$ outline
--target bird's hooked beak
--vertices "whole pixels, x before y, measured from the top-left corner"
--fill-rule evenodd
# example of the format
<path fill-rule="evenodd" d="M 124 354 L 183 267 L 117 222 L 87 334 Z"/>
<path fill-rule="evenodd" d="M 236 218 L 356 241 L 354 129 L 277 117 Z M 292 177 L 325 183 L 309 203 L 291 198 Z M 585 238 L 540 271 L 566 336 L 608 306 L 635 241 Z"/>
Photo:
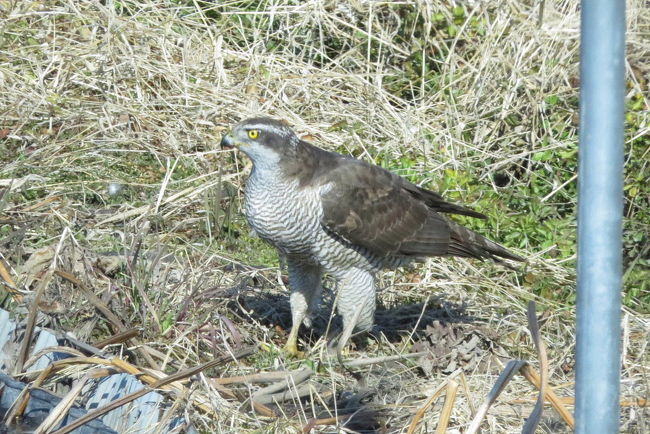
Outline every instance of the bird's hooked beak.
<path fill-rule="evenodd" d="M 221 148 L 228 149 L 233 149 L 235 146 L 234 141 L 230 135 L 228 134 L 227 134 L 222 137 L 222 139 L 220 143 Z"/>

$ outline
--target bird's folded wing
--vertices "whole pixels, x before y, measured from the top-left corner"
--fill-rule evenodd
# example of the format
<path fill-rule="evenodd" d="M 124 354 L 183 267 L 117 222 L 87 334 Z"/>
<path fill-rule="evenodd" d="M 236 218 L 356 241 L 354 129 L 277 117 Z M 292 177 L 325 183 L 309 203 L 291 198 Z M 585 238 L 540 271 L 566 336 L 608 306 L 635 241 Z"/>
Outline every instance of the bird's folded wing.
<path fill-rule="evenodd" d="M 484 219 L 488 218 L 484 214 L 477 212 L 466 207 L 448 202 L 438 193 L 419 187 L 403 179 L 403 188 L 416 198 L 422 200 L 431 209 L 435 211 L 444 213 L 464 215 L 476 218 Z"/>
<path fill-rule="evenodd" d="M 450 231 L 448 221 L 402 187 L 405 181 L 395 175 L 378 167 L 359 162 L 348 160 L 344 164 L 331 171 L 326 178 L 321 196 L 323 213 L 322 224 L 325 229 L 354 245 L 366 248 L 374 254 L 384 256 L 396 255 L 417 256 L 443 255 L 447 253 L 450 240 Z"/>

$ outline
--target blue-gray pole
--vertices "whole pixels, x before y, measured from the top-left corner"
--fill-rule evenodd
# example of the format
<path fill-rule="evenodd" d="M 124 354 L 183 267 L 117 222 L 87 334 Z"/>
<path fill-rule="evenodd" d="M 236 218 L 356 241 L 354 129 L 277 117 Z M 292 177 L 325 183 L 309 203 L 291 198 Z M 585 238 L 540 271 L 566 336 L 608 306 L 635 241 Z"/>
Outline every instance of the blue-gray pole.
<path fill-rule="evenodd" d="M 622 239 L 623 189 L 624 57 L 625 0 L 583 0 L 581 16 L 581 67 L 578 217 L 577 315 L 576 406 L 576 434 L 617 433 L 619 429 L 620 342 L 621 338 L 620 311 L 622 280 Z"/>

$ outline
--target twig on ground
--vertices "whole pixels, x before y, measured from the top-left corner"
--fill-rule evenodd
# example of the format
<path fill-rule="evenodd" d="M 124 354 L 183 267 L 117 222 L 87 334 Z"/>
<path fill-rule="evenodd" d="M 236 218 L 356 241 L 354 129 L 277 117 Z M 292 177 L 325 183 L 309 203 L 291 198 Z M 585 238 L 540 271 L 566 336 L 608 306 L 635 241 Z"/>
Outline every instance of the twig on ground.
<path fill-rule="evenodd" d="M 428 409 L 442 394 L 445 390 L 450 380 L 455 373 L 450 376 L 441 384 L 438 387 L 432 394 L 422 407 L 417 411 L 411 422 L 407 431 L 407 434 L 413 434 L 417 428 L 418 424 Z"/>
<path fill-rule="evenodd" d="M 453 380 L 449 380 L 446 389 L 446 395 L 443 407 L 441 412 L 436 430 L 436 434 L 445 434 L 447 430 L 450 419 L 454 406 L 457 391 L 459 386 L 457 382 Z"/>
<path fill-rule="evenodd" d="M 564 407 L 564 398 L 561 398 L 556 395 L 552 388 L 548 387 L 545 392 L 545 400 L 549 402 L 567 424 L 573 429 L 575 428 L 575 421 L 571 412 Z M 539 390 L 541 387 L 541 380 L 539 374 L 528 364 L 521 368 L 520 372 L 533 386 Z"/>
<path fill-rule="evenodd" d="M 222 385 L 244 383 L 268 383 L 285 380 L 289 376 L 295 377 L 305 371 L 303 368 L 298 370 L 288 371 L 281 371 L 265 372 L 254 374 L 231 377 L 217 378 L 211 379 L 210 381 L 217 384 Z"/>
<path fill-rule="evenodd" d="M 54 346 L 52 347 L 48 347 L 41 350 L 34 354 L 26 361 L 24 365 L 24 369 L 26 370 L 35 363 L 44 355 L 55 352 L 67 354 L 77 357 L 84 357 L 85 355 L 79 351 L 75 349 L 67 347 L 61 346 Z"/>
<path fill-rule="evenodd" d="M 285 389 L 293 385 L 297 385 L 305 381 L 314 374 L 314 371 L 308 368 L 304 368 L 296 372 L 287 372 L 281 381 L 278 381 L 274 384 L 265 388 L 258 390 L 253 396 L 260 396 L 277 392 Z"/>
<path fill-rule="evenodd" d="M 80 379 L 76 383 L 71 389 L 51 411 L 39 426 L 35 429 L 34 434 L 43 434 L 47 433 L 64 418 L 74 403 L 74 401 L 80 394 L 87 381 L 92 377 L 92 371 L 89 371 Z"/>
<path fill-rule="evenodd" d="M 132 328 L 118 333 L 106 339 L 100 341 L 94 344 L 93 346 L 99 349 L 106 347 L 106 346 L 125 342 L 137 336 L 141 333 L 141 328 Z"/>
<path fill-rule="evenodd" d="M 536 306 L 534 301 L 529 301 L 527 311 L 527 317 L 529 330 L 537 351 L 540 366 L 541 378 L 539 386 L 539 392 L 537 401 L 533 410 L 527 419 L 522 430 L 522 434 L 534 434 L 543 413 L 544 402 L 548 385 L 548 361 L 544 344 L 542 340 L 536 314 Z M 527 366 L 525 365 L 520 369 L 524 369 Z"/>
<path fill-rule="evenodd" d="M 353 416 L 353 414 L 347 414 L 326 418 L 316 419 L 312 419 L 308 420 L 307 424 L 302 428 L 302 433 L 306 434 L 310 433 L 313 428 L 320 425 L 336 425 L 342 422 L 346 422 L 349 418 Z"/>
<path fill-rule="evenodd" d="M 407 359 L 420 357 L 428 354 L 428 352 L 418 352 L 416 353 L 409 353 L 396 355 L 392 355 L 369 358 L 363 358 L 344 362 L 344 365 L 350 367 L 357 367 L 390 362 Z"/>
<path fill-rule="evenodd" d="M 7 290 L 11 295 L 15 302 L 19 303 L 23 301 L 23 296 L 18 289 L 11 275 L 7 270 L 3 262 L 2 258 L 0 258 L 0 278 L 3 278 L 0 282 Z"/>
<path fill-rule="evenodd" d="M 326 388 L 318 383 L 312 384 L 303 384 L 290 387 L 286 390 L 278 392 L 258 395 L 253 397 L 253 402 L 257 404 L 267 405 L 268 404 L 278 404 L 286 401 L 299 399 L 310 395 L 315 392 L 328 394 L 332 394 Z"/>
<path fill-rule="evenodd" d="M 36 290 L 30 307 L 23 338 L 16 362 L 13 368 L 14 375 L 23 371 L 25 363 L 28 357 L 29 349 L 31 347 L 34 330 L 38 313 L 38 304 L 44 292 L 51 280 L 53 275 L 52 271 L 48 270 L 42 277 Z"/>
<path fill-rule="evenodd" d="M 478 409 L 473 419 L 466 432 L 466 434 L 473 434 L 477 433 L 483 420 L 485 417 L 489 408 L 495 401 L 505 387 L 526 362 L 519 360 L 512 360 L 507 363 L 485 400 Z"/>

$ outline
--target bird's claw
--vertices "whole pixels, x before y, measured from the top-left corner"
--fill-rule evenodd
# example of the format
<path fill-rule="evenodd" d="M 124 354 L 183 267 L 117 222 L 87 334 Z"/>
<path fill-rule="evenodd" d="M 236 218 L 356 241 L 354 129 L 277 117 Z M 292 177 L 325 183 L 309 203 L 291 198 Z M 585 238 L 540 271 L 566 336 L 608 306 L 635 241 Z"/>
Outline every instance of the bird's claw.
<path fill-rule="evenodd" d="M 298 350 L 296 342 L 287 342 L 287 343 L 283 348 L 283 352 L 290 356 L 294 357 L 295 358 L 302 359 L 305 357 L 305 353 L 301 351 Z"/>

